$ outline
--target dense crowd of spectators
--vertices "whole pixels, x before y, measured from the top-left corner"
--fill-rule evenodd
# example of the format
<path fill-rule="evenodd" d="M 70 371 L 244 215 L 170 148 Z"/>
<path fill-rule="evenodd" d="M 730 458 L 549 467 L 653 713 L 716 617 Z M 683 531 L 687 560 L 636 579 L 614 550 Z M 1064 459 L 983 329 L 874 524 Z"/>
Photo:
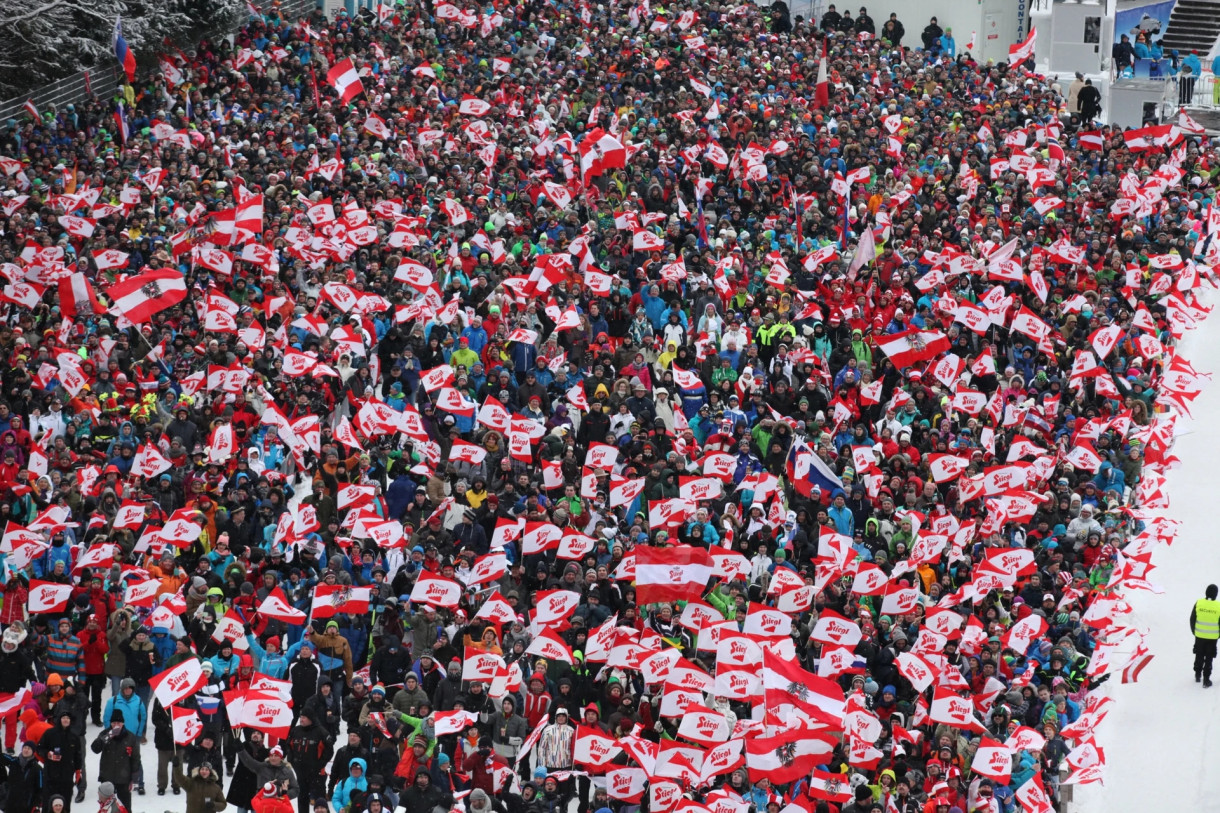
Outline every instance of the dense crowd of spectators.
<path fill-rule="evenodd" d="M 1085 134 L 1059 86 L 1021 65 L 980 64 L 933 20 L 915 43 L 893 13 L 878 28 L 866 7 L 805 21 L 777 5 L 499 2 L 481 7 L 404 0 L 355 17 L 284 19 L 272 3 L 235 38 L 164 55 L 159 72 L 107 99 L 0 126 L 4 324 L 0 324 L 0 513 L 6 521 L 0 688 L 8 813 L 67 812 L 93 777 L 107 811 L 132 807 L 132 792 L 186 793 L 189 813 L 214 813 L 226 804 L 267 813 L 466 810 L 476 813 L 665 812 L 654 788 L 679 779 L 689 809 L 937 813 L 1016 810 L 1016 790 L 1040 782 L 1056 800 L 1061 769 L 1089 770 L 1076 722 L 1096 712 L 1094 648 L 1125 631 L 1122 615 L 1088 612 L 1147 561 L 1148 516 L 1180 403 L 1163 386 L 1176 338 L 1205 314 L 1192 291 L 1211 274 L 1215 161 L 1210 143 L 1175 128 L 1144 149 L 1109 127 Z M 736 694 L 715 641 L 692 622 L 701 607 L 746 632 L 775 606 L 788 606 L 791 634 L 765 640 L 772 657 L 837 681 L 851 708 L 880 724 L 867 744 L 846 734 L 814 775 L 840 774 L 846 799 L 803 778 L 774 784 L 751 763 L 701 781 L 662 771 L 638 800 L 619 795 L 605 774 L 640 765 L 641 743 L 686 742 L 665 682 L 593 645 L 607 639 L 649 654 L 672 647 L 715 681 L 704 699 L 739 739 L 801 730 L 768 716 L 761 687 Z M 637 603 L 631 565 L 637 548 L 678 545 L 716 552 L 717 570 L 695 602 Z M 293 729 L 281 738 L 228 719 L 226 696 L 263 677 L 291 682 Z M 134 325 L 106 293 L 124 277 L 166 267 L 184 275 L 187 296 Z M 203 723 L 190 745 L 175 744 L 174 713 L 155 698 L 149 680 L 197 656 L 206 683 L 180 704 Z M 973 702 L 986 733 L 929 719 L 929 704 L 945 686 Z M 591 730 L 630 745 L 607 765 L 574 764 L 575 739 Z M 816 624 L 836 612 L 861 638 L 837 670 Z M 369 610 L 318 617 L 314 596 L 367 587 Z M 980 737 L 1013 745 L 1007 780 L 975 769 Z M 410 599 L 421 577 L 460 581 L 461 597 L 438 607 Z M 32 589 L 70 584 L 66 608 L 27 611 Z M 462 679 L 478 652 L 501 657 L 508 679 Z M 558 621 L 531 622 L 550 590 L 576 594 Z M 903 656 L 914 651 L 937 671 L 937 686 L 917 690 Z M 350 60 L 363 89 L 345 102 L 328 77 Z M 131 586 L 152 579 L 169 616 L 129 601 Z M 169 543 L 154 532 L 176 515 L 199 525 L 193 537 Z M 276 595 L 310 618 L 293 624 L 259 611 Z M 437 713 L 474 712 L 471 726 L 437 735 Z M 999 549 L 1025 551 L 1018 573 L 995 569 Z M 526 548 L 553 524 L 565 543 Z M 541 657 L 537 641 L 561 640 L 563 657 Z M 241 220 L 261 194 L 258 225 Z M 817 103 L 823 58 L 828 99 Z"/>

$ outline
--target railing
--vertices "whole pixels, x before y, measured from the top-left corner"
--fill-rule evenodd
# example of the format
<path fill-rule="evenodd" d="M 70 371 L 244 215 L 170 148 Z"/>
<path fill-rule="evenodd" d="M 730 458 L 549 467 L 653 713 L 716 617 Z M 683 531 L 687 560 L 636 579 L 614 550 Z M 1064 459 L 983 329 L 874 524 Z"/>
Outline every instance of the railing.
<path fill-rule="evenodd" d="M 1213 108 L 1220 107 L 1220 83 L 1215 75 L 1210 73 L 1205 73 L 1195 79 L 1193 90 L 1188 99 L 1182 99 L 1181 94 L 1181 76 L 1174 79 L 1177 89 L 1175 97 L 1183 106 L 1194 107 L 1204 107 Z"/>
<path fill-rule="evenodd" d="M 20 117 L 23 113 L 23 107 L 27 100 L 31 100 L 41 113 L 53 105 L 58 109 L 70 103 L 79 103 L 88 99 L 90 88 L 94 98 L 104 99 L 110 96 L 118 86 L 118 63 L 110 66 L 77 73 L 59 80 L 35 92 L 0 103 L 0 121 Z"/>
<path fill-rule="evenodd" d="M 23 108 L 27 100 L 31 100 L 41 113 L 52 107 L 61 109 L 68 104 L 82 103 L 90 99 L 90 90 L 94 99 L 105 99 L 111 96 L 119 85 L 120 75 L 117 61 L 107 65 L 67 76 L 39 90 L 0 102 L 0 122 L 25 115 Z M 291 21 L 310 13 L 319 6 L 318 0 L 280 0 L 281 17 Z M 213 36 L 233 34 L 249 20 L 248 16 L 241 15 L 234 26 L 211 32 Z M 155 71 L 155 67 L 139 71 L 143 77 Z M 255 0 L 255 5 L 268 4 L 268 0 Z"/>

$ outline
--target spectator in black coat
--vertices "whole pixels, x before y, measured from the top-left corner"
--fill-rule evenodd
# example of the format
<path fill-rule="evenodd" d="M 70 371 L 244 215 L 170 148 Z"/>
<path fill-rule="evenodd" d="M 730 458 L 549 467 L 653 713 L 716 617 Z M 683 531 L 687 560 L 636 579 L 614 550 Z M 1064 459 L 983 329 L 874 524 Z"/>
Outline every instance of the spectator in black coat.
<path fill-rule="evenodd" d="M 62 714 L 51 719 L 52 727 L 45 732 L 39 740 L 37 752 L 44 766 L 43 778 L 44 792 L 44 810 L 49 810 L 50 797 L 59 794 L 65 799 L 65 813 L 70 810 L 73 784 L 76 780 L 76 772 L 84 768 L 84 757 L 81 738 L 73 729 L 73 720 L 70 715 Z M 83 783 L 80 792 L 83 800 Z"/>
<path fill-rule="evenodd" d="M 895 47 L 901 46 L 902 40 L 905 35 L 905 28 L 902 23 L 898 19 L 896 13 L 891 13 L 889 19 L 883 25 L 881 37 L 889 42 Z"/>
<path fill-rule="evenodd" d="M 414 783 L 401 793 L 400 806 L 409 811 L 430 811 L 438 807 L 447 808 L 453 801 L 452 795 L 433 784 L 427 769 L 421 767 L 417 770 Z"/>
<path fill-rule="evenodd" d="M 930 21 L 921 34 L 921 39 L 924 49 L 931 52 L 938 50 L 939 46 L 939 42 L 944 33 L 943 29 L 939 25 L 936 17 L 931 17 Z"/>
<path fill-rule="evenodd" d="M 35 750 L 35 742 L 26 741 L 17 755 L 4 754 L 3 760 L 7 775 L 4 782 L 7 789 L 7 798 L 4 809 L 6 813 L 30 813 L 41 804 L 43 797 L 43 771 Z"/>
<path fill-rule="evenodd" d="M 823 15 L 819 24 L 822 31 L 827 33 L 837 30 L 842 16 L 837 12 L 835 4 L 829 4 L 827 11 Z"/>

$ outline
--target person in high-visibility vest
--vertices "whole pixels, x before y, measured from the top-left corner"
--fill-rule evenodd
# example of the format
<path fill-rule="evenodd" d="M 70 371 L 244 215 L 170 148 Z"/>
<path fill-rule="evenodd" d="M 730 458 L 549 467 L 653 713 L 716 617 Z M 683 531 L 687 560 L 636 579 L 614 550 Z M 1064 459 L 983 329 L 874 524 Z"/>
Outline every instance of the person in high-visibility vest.
<path fill-rule="evenodd" d="M 1197 600 L 1190 617 L 1191 630 L 1195 638 L 1193 651 L 1195 655 L 1194 668 L 1196 684 L 1201 681 L 1205 689 L 1212 686 L 1211 676 L 1213 661 L 1217 654 L 1217 639 L 1220 639 L 1220 603 L 1217 599 L 1218 587 L 1213 583 L 1205 589 L 1205 598 Z"/>

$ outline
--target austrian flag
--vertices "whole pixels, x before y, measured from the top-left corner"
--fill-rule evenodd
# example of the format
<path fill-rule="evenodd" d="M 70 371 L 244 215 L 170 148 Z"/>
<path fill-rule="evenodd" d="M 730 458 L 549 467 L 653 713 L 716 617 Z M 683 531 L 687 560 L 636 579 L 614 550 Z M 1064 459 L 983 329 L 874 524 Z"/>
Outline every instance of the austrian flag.
<path fill-rule="evenodd" d="M 371 595 L 371 587 L 351 587 L 340 585 L 318 585 L 314 593 L 312 605 L 313 618 L 328 618 L 341 613 L 353 613 L 362 614 L 368 612 Z"/>
<path fill-rule="evenodd" d="M 947 336 L 937 331 L 919 330 L 909 330 L 878 338 L 877 346 L 889 357 L 896 367 L 900 369 L 931 360 L 950 349 L 950 342 Z"/>
<path fill-rule="evenodd" d="M 179 303 L 186 297 L 187 289 L 185 278 L 177 270 L 167 268 L 153 270 L 127 278 L 106 289 L 105 294 L 111 302 L 111 313 L 125 317 L 133 323 L 140 324 L 148 322 L 158 313 Z"/>
<path fill-rule="evenodd" d="M 693 601 L 699 598 L 714 574 L 715 566 L 707 550 L 690 546 L 659 548 L 648 546 L 640 546 L 635 549 L 635 579 L 638 603 L 643 604 L 676 601 Z"/>
<path fill-rule="evenodd" d="M 365 92 L 357 70 L 349 57 L 334 65 L 327 74 L 327 80 L 340 96 L 340 101 L 345 104 L 358 95 Z"/>

